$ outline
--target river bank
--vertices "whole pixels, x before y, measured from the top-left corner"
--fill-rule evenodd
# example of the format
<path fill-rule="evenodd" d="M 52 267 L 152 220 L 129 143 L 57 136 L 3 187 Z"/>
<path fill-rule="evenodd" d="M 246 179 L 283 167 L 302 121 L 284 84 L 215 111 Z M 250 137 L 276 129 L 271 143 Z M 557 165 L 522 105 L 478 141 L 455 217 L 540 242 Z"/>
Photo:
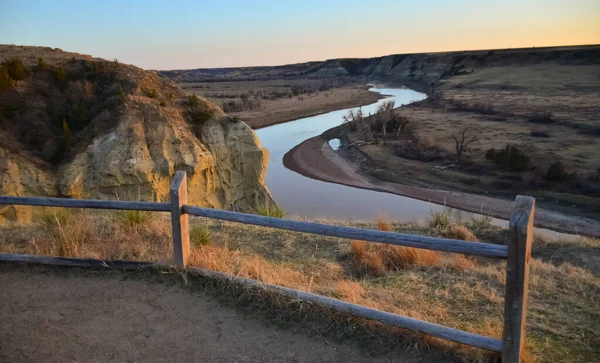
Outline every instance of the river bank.
<path fill-rule="evenodd" d="M 514 201 L 500 199 L 479 195 L 435 189 L 431 189 L 384 181 L 368 175 L 361 171 L 359 165 L 348 160 L 349 154 L 335 152 L 329 146 L 328 141 L 336 130 L 328 130 L 322 135 L 309 139 L 298 145 L 284 155 L 283 164 L 288 168 L 312 179 L 364 189 L 396 194 L 476 213 L 481 213 L 503 219 L 508 219 L 514 205 Z M 600 222 L 587 218 L 570 216 L 536 207 L 535 226 L 561 232 L 594 236 L 600 235 Z"/>
<path fill-rule="evenodd" d="M 195 94 L 203 97 L 223 108 L 229 115 L 241 119 L 253 129 L 258 129 L 337 110 L 361 106 L 371 104 L 385 97 L 378 93 L 369 91 L 370 86 L 363 84 L 354 84 L 324 89 L 320 80 L 269 80 L 267 81 L 212 82 L 184 83 L 179 85 L 189 94 Z M 235 107 L 245 108 L 237 111 Z"/>

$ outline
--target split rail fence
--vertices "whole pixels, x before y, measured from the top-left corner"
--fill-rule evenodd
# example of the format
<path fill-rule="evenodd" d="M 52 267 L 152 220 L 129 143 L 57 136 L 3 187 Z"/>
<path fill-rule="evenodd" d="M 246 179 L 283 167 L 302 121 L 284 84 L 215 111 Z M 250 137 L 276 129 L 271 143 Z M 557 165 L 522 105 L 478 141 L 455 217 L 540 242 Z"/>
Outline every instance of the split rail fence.
<path fill-rule="evenodd" d="M 173 247 L 173 261 L 175 266 L 210 277 L 224 279 L 233 279 L 243 284 L 271 288 L 289 296 L 368 319 L 476 347 L 501 353 L 503 363 L 520 362 L 521 351 L 525 340 L 525 326 L 527 307 L 529 270 L 535 202 L 533 198 L 525 196 L 517 196 L 515 206 L 509 222 L 510 238 L 502 245 L 397 233 L 329 225 L 192 206 L 187 204 L 187 185 L 185 172 L 177 171 L 170 188 L 170 203 L 68 199 L 62 198 L 0 196 L 0 205 L 16 205 L 56 207 L 152 211 L 159 212 L 171 212 Z M 472 333 L 441 325 L 386 312 L 318 295 L 189 266 L 187 261 L 190 251 L 188 215 L 190 215 L 294 231 L 439 251 L 507 260 L 503 340 Z M 124 261 L 113 261 L 0 253 L 0 261 L 10 261 L 86 267 L 109 267 L 121 269 L 136 269 L 157 265 L 150 262 Z"/>

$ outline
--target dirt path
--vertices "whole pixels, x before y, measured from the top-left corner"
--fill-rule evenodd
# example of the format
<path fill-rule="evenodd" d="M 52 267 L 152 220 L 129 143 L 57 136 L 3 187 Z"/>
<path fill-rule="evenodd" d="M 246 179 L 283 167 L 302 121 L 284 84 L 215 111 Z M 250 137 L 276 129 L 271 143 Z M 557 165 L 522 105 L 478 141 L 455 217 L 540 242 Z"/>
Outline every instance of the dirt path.
<path fill-rule="evenodd" d="M 7 362 L 264 362 L 422 362 L 431 360 L 422 356 L 418 358 L 405 354 L 400 357 L 371 357 L 365 355 L 356 347 L 299 334 L 273 326 L 234 309 L 222 306 L 211 296 L 184 287 L 170 279 L 161 280 L 138 273 L 91 271 L 0 264 L 0 362 Z"/>
<path fill-rule="evenodd" d="M 483 206 L 485 211 L 496 218 L 509 219 L 514 205 L 513 201 L 499 199 L 467 193 L 423 188 L 383 181 L 361 173 L 358 166 L 348 161 L 332 150 L 329 146 L 326 138 L 319 136 L 305 141 L 285 154 L 283 161 L 286 167 L 310 178 L 360 188 L 391 193 L 431 202 L 476 213 L 480 212 Z M 600 236 L 600 222 L 586 218 L 569 216 L 557 212 L 536 208 L 535 221 L 535 226 L 561 232 Z"/>

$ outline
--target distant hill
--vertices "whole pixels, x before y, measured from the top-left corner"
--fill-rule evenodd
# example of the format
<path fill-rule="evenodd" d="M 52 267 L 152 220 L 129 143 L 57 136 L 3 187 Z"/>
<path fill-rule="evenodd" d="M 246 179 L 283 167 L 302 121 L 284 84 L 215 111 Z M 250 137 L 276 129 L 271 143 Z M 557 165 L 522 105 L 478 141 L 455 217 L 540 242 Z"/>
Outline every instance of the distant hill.
<path fill-rule="evenodd" d="M 581 46 L 507 49 L 428 53 L 398 54 L 372 58 L 349 58 L 276 66 L 218 68 L 204 68 L 184 70 L 165 70 L 157 73 L 179 83 L 188 82 L 205 82 L 286 79 L 297 79 L 301 78 L 316 79 L 336 77 L 346 77 L 359 78 L 369 81 L 384 81 L 392 83 L 401 83 L 423 91 L 428 91 L 431 86 L 447 77 L 470 72 L 473 68 L 480 67 L 504 65 L 525 65 L 546 62 L 554 62 L 566 64 L 600 64 L 600 45 Z"/>

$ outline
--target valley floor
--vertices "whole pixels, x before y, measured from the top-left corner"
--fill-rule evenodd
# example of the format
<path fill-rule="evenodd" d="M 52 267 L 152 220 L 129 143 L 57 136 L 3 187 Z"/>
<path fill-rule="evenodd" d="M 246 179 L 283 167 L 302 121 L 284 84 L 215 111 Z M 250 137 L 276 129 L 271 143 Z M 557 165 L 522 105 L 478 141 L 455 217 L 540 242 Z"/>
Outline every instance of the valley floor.
<path fill-rule="evenodd" d="M 284 157 L 284 165 L 288 168 L 310 178 L 365 189 L 385 192 L 410 197 L 475 213 L 479 213 L 507 220 L 509 219 L 514 205 L 514 200 L 454 191 L 447 184 L 445 189 L 440 189 L 424 184 L 423 173 L 406 174 L 402 180 L 398 178 L 391 180 L 380 176 L 386 171 L 381 164 L 366 163 L 363 155 L 351 149 L 345 150 L 333 151 L 328 144 L 328 137 L 319 136 L 308 140 L 289 151 Z M 584 217 L 578 217 L 571 214 L 564 214 L 557 211 L 542 209 L 538 204 L 535 217 L 535 226 L 565 233 L 600 236 L 600 221 Z M 408 169 L 399 168 L 400 175 Z M 439 184 L 440 188 L 444 188 L 443 184 Z"/>
<path fill-rule="evenodd" d="M 373 103 L 384 96 L 368 91 L 369 85 L 358 85 L 340 86 L 322 91 L 307 92 L 293 95 L 290 87 L 318 87 L 321 81 L 311 80 L 280 80 L 278 81 L 249 81 L 227 82 L 183 83 L 179 85 L 189 94 L 197 94 L 222 107 L 227 114 L 239 118 L 254 129 L 265 127 L 289 121 L 320 114 L 335 110 L 359 106 Z M 254 104 L 256 108 L 240 110 L 228 110 L 224 103 L 231 102 L 238 105 L 242 103 L 242 95 L 249 100 L 247 104 Z"/>

